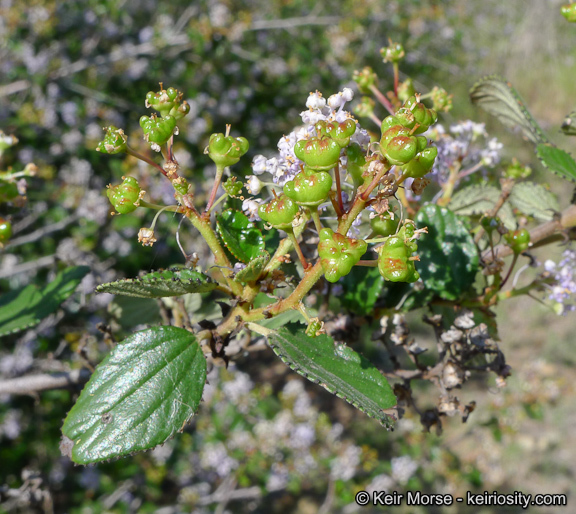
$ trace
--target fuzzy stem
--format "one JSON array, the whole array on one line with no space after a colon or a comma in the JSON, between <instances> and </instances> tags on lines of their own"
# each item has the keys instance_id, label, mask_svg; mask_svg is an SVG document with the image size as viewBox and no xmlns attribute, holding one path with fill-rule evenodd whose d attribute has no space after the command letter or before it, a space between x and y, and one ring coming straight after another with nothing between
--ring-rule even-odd
<instances>
[{"instance_id":1,"label":"fuzzy stem","mask_svg":"<svg viewBox=\"0 0 576 514\"><path fill-rule=\"evenodd\" d=\"M227 198L228 194L229 193L225 193L219 197L213 204L208 211L209 212L210 212L218 205Z\"/></svg>"},{"instance_id":2,"label":"fuzzy stem","mask_svg":"<svg viewBox=\"0 0 576 514\"><path fill-rule=\"evenodd\" d=\"M441 197L437 203L440 206L447 206L451 199L457 181L459 177L459 173L461 168L461 164L458 160L450 169L450 174L448 180L443 187L443 192Z\"/></svg>"},{"instance_id":3,"label":"fuzzy stem","mask_svg":"<svg viewBox=\"0 0 576 514\"><path fill-rule=\"evenodd\" d=\"M218 238L210 224L209 218L207 219L202 218L194 208L186 211L186 215L193 225L200 233L208 245L214 255L216 265L226 268L233 268L222 247L219 242ZM240 296L242 293L242 285L223 274L225 280L229 288L236 296Z\"/></svg>"},{"instance_id":4,"label":"fuzzy stem","mask_svg":"<svg viewBox=\"0 0 576 514\"><path fill-rule=\"evenodd\" d=\"M177 205L165 206L160 205L147 202L143 200L139 200L139 206L155 210L165 210L171 212L179 212L179 208L180 209Z\"/></svg>"},{"instance_id":5,"label":"fuzzy stem","mask_svg":"<svg viewBox=\"0 0 576 514\"><path fill-rule=\"evenodd\" d=\"M510 277L515 266L517 262L519 254L514 252L514 256L508 272L500 285L500 289L502 289Z\"/></svg>"}]
</instances>

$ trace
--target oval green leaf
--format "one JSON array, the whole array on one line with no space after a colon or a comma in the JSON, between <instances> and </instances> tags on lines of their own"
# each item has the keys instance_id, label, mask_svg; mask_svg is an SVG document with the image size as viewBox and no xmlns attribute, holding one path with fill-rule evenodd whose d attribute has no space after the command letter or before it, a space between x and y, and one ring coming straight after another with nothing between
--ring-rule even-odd
<instances>
[{"instance_id":1,"label":"oval green leaf","mask_svg":"<svg viewBox=\"0 0 576 514\"><path fill-rule=\"evenodd\" d=\"M533 217L540 221L549 221L553 219L554 213L558 212L560 207L556 195L541 185L531 182L523 182L515 185L509 198L510 204L522 213Z\"/></svg>"},{"instance_id":2,"label":"oval green leaf","mask_svg":"<svg viewBox=\"0 0 576 514\"><path fill-rule=\"evenodd\" d=\"M264 239L262 233L242 212L233 210L227 210L216 216L217 230L227 249L239 260L246 263L258 257L265 248Z\"/></svg>"},{"instance_id":3,"label":"oval green leaf","mask_svg":"<svg viewBox=\"0 0 576 514\"><path fill-rule=\"evenodd\" d=\"M72 295L86 274L90 273L90 268L86 266L75 266L62 270L43 290L31 284L23 288L9 292L0 296L0 336L20 331L35 325L44 318L56 311L65 300Z\"/></svg>"},{"instance_id":4,"label":"oval green leaf","mask_svg":"<svg viewBox=\"0 0 576 514\"><path fill-rule=\"evenodd\" d=\"M416 265L426 289L433 291L442 298L449 300L456 300L471 287L474 282L479 263L478 251L473 239L464 223L449 209L435 205L428 204L419 211L416 220L418 228L427 227L428 233L423 235L419 241L417 254L421 259Z\"/></svg>"},{"instance_id":5,"label":"oval green leaf","mask_svg":"<svg viewBox=\"0 0 576 514\"><path fill-rule=\"evenodd\" d=\"M470 92L470 97L472 101L490 114L494 116L502 123L508 127L514 128L519 127L525 137L535 144L546 143L548 139L536 121L524 105L524 102L520 95L510 83L502 78L496 75L484 77L479 80L472 88Z\"/></svg>"},{"instance_id":6,"label":"oval green leaf","mask_svg":"<svg viewBox=\"0 0 576 514\"><path fill-rule=\"evenodd\" d=\"M498 201L501 195L501 190L494 186L482 184L476 184L461 189L455 193L450 202L450 209L457 214L466 216L481 215L485 214L491 211ZM513 231L516 227L516 221L512 209L508 203L504 203L498 212L498 215L506 228Z\"/></svg>"},{"instance_id":7,"label":"oval green leaf","mask_svg":"<svg viewBox=\"0 0 576 514\"><path fill-rule=\"evenodd\" d=\"M260 276L266 265L270 261L270 256L267 251L263 251L263 253L250 261L246 267L236 273L234 277L234 280L241 283L246 283L256 281Z\"/></svg>"},{"instance_id":8,"label":"oval green leaf","mask_svg":"<svg viewBox=\"0 0 576 514\"><path fill-rule=\"evenodd\" d=\"M547 144L539 144L536 148L536 153L544 167L566 179L572 181L576 181L576 163L570 154L563 150L554 146Z\"/></svg>"},{"instance_id":9,"label":"oval green leaf","mask_svg":"<svg viewBox=\"0 0 576 514\"><path fill-rule=\"evenodd\" d=\"M208 276L200 272L190 269L178 269L162 270L150 273L134 279L124 279L117 281L100 285L96 289L96 293L106 293L143 298L157 298L183 295L189 293L203 293L208 292L216 288L217 284Z\"/></svg>"},{"instance_id":10,"label":"oval green leaf","mask_svg":"<svg viewBox=\"0 0 576 514\"><path fill-rule=\"evenodd\" d=\"M74 406L66 417L62 430L72 460L79 464L87 464L127 455L138 451L150 449L164 442L182 428L198 409L206 379L206 361L203 353L193 334L181 328L166 326L151 328L134 334L118 344L96 369Z\"/></svg>"},{"instance_id":11,"label":"oval green leaf","mask_svg":"<svg viewBox=\"0 0 576 514\"><path fill-rule=\"evenodd\" d=\"M313 338L306 335L301 325L289 325L276 331L266 331L270 346L283 362L295 371L361 410L369 416L378 419L386 428L391 428L395 418L392 412L388 410L396 406L397 400L387 380L371 362L345 344L336 344L332 338L326 335L321 335Z\"/></svg>"}]
</instances>

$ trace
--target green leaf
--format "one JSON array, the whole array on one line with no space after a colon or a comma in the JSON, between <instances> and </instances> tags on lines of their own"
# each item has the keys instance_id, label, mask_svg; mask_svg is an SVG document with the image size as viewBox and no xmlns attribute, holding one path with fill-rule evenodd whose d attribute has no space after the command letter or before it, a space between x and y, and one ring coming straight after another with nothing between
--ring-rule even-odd
<instances>
[{"instance_id":1,"label":"green leaf","mask_svg":"<svg viewBox=\"0 0 576 514\"><path fill-rule=\"evenodd\" d=\"M133 452L150 449L164 442L182 428L198 409L206 379L206 361L203 353L193 334L181 328L166 326L151 328L134 334L118 344L96 369L74 406L66 417L62 430L65 442L71 445L70 458L78 464L87 464L127 455Z\"/></svg>"},{"instance_id":2,"label":"green leaf","mask_svg":"<svg viewBox=\"0 0 576 514\"><path fill-rule=\"evenodd\" d=\"M234 280L243 283L251 282L257 280L270 259L270 255L264 250L263 253L250 261L246 267L235 274Z\"/></svg>"},{"instance_id":3,"label":"green leaf","mask_svg":"<svg viewBox=\"0 0 576 514\"><path fill-rule=\"evenodd\" d=\"M378 419L385 427L390 428L395 418L386 410L395 407L397 402L392 390L385 377L371 362L344 344L336 344L332 338L326 335L321 335L313 338L305 335L302 327L297 325L289 325L275 332L271 330L268 336L269 344L277 355L292 369L308 379L348 402L371 417Z\"/></svg>"},{"instance_id":4,"label":"green leaf","mask_svg":"<svg viewBox=\"0 0 576 514\"><path fill-rule=\"evenodd\" d=\"M565 135L572 136L576 136L576 111L575 111L568 114L565 118L561 126L561 130Z\"/></svg>"},{"instance_id":5,"label":"green leaf","mask_svg":"<svg viewBox=\"0 0 576 514\"><path fill-rule=\"evenodd\" d=\"M498 76L489 76L481 78L470 90L470 97L473 103L477 104L490 114L494 116L502 123L510 128L519 127L525 137L535 144L546 143L548 139L536 121L525 107L524 102L522 98L509 82Z\"/></svg>"},{"instance_id":6,"label":"green leaf","mask_svg":"<svg viewBox=\"0 0 576 514\"><path fill-rule=\"evenodd\" d=\"M557 197L550 191L541 185L530 182L523 182L515 185L511 193L509 200L513 207L514 207L524 214L531 216L541 221L549 221L553 219L553 214L559 210L559 203Z\"/></svg>"},{"instance_id":7,"label":"green leaf","mask_svg":"<svg viewBox=\"0 0 576 514\"><path fill-rule=\"evenodd\" d=\"M141 277L133 279L124 279L117 281L100 285L96 289L96 293L106 293L143 298L156 298L183 295L189 293L204 293L216 289L217 285L211 278L204 274L194 270L185 268L181 269L176 269L162 270L146 274Z\"/></svg>"},{"instance_id":8,"label":"green leaf","mask_svg":"<svg viewBox=\"0 0 576 514\"><path fill-rule=\"evenodd\" d=\"M160 310L157 300L148 298L137 298L118 295L114 299L108 306L107 310L116 320L121 327L125 330L131 329L135 326L144 323L150 325L162 322Z\"/></svg>"},{"instance_id":9,"label":"green leaf","mask_svg":"<svg viewBox=\"0 0 576 514\"><path fill-rule=\"evenodd\" d=\"M260 230L240 211L227 210L216 216L217 230L227 249L240 261L247 263L261 254L265 247L264 239Z\"/></svg>"},{"instance_id":10,"label":"green leaf","mask_svg":"<svg viewBox=\"0 0 576 514\"><path fill-rule=\"evenodd\" d=\"M377 268L370 268L355 266L349 274L344 277L340 282L344 290L344 294L339 297L344 306L355 314L363 316L371 313L382 289L384 283L384 279L380 274Z\"/></svg>"},{"instance_id":11,"label":"green leaf","mask_svg":"<svg viewBox=\"0 0 576 514\"><path fill-rule=\"evenodd\" d=\"M470 216L475 215L482 215L492 210L500 197L501 191L496 187L488 185L479 184L469 186L459 190L452 198L450 202L450 209L454 212L460 215ZM498 215L505 226L510 230L514 230L517 224L512 209L509 204L505 203L498 212Z\"/></svg>"},{"instance_id":12,"label":"green leaf","mask_svg":"<svg viewBox=\"0 0 576 514\"><path fill-rule=\"evenodd\" d=\"M35 325L52 313L73 293L85 275L89 273L90 268L86 266L73 266L65 269L57 274L54 280L42 289L32 284L20 289L4 294L0 296L0 336L20 331Z\"/></svg>"},{"instance_id":13,"label":"green leaf","mask_svg":"<svg viewBox=\"0 0 576 514\"><path fill-rule=\"evenodd\" d=\"M468 290L473 283L478 269L479 259L477 248L466 226L453 212L446 208L428 204L419 211L416 220L418 228L428 227L428 233L423 235L419 241L417 255L421 258L416 268L420 274L426 289L432 290L445 300L455 300Z\"/></svg>"},{"instance_id":14,"label":"green leaf","mask_svg":"<svg viewBox=\"0 0 576 514\"><path fill-rule=\"evenodd\" d=\"M576 181L576 163L570 154L561 149L551 145L545 144L539 144L536 148L536 153L544 167L566 179L572 181Z\"/></svg>"}]
</instances>

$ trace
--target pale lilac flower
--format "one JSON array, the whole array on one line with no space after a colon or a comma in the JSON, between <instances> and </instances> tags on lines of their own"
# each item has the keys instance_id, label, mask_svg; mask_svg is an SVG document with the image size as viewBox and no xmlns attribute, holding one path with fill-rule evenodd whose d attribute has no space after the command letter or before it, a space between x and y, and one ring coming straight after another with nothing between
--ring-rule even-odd
<instances>
[{"instance_id":1,"label":"pale lilac flower","mask_svg":"<svg viewBox=\"0 0 576 514\"><path fill-rule=\"evenodd\" d=\"M551 260L547 260L544 264L545 271L551 274L556 282L550 289L549 299L557 303L561 306L561 313L563 314L568 311L572 311L576 310L576 305L565 303L571 299L571 295L576 294L576 251L572 249L566 249L563 253L563 259L557 264Z\"/></svg>"},{"instance_id":2,"label":"pale lilac flower","mask_svg":"<svg viewBox=\"0 0 576 514\"><path fill-rule=\"evenodd\" d=\"M262 155L257 155L252 162L252 172L253 170L256 175L262 175L266 170L267 172L266 165L266 159L267 158Z\"/></svg>"},{"instance_id":3,"label":"pale lilac flower","mask_svg":"<svg viewBox=\"0 0 576 514\"><path fill-rule=\"evenodd\" d=\"M441 185L448 181L452 167L459 163L462 172L478 166L478 170L482 167L492 168L500 162L500 152L503 146L496 138L488 139L488 135L483 124L476 123L466 120L450 127L448 134L442 125L436 125L424 135L432 138L438 151L432 170L427 176Z\"/></svg>"},{"instance_id":4,"label":"pale lilac flower","mask_svg":"<svg viewBox=\"0 0 576 514\"><path fill-rule=\"evenodd\" d=\"M410 456L402 456L400 457L392 458L391 461L392 472L392 476L397 483L401 485L405 484L412 477L419 467L417 462L413 460Z\"/></svg>"},{"instance_id":5,"label":"pale lilac flower","mask_svg":"<svg viewBox=\"0 0 576 514\"><path fill-rule=\"evenodd\" d=\"M340 480L347 481L354 477L357 467L360 463L360 459L362 451L360 447L353 445L351 445L346 448L342 454L332 461L331 466L331 478L334 480Z\"/></svg>"},{"instance_id":6,"label":"pale lilac flower","mask_svg":"<svg viewBox=\"0 0 576 514\"><path fill-rule=\"evenodd\" d=\"M260 181L256 175L250 175L246 177L248 180L246 184L247 189L250 194L255 195L259 194L264 184Z\"/></svg>"},{"instance_id":7,"label":"pale lilac flower","mask_svg":"<svg viewBox=\"0 0 576 514\"><path fill-rule=\"evenodd\" d=\"M202 467L212 469L221 477L227 477L233 470L237 468L239 464L237 460L230 457L227 452L226 448L222 442L216 443L205 443L201 452L201 459L200 459Z\"/></svg>"},{"instance_id":8,"label":"pale lilac flower","mask_svg":"<svg viewBox=\"0 0 576 514\"><path fill-rule=\"evenodd\" d=\"M260 218L258 214L258 209L261 202L259 199L247 199L243 201L242 208L243 212L247 215L250 221L260 221Z\"/></svg>"},{"instance_id":9,"label":"pale lilac flower","mask_svg":"<svg viewBox=\"0 0 576 514\"><path fill-rule=\"evenodd\" d=\"M284 489L287 485L290 477L288 470L283 464L279 463L274 463L271 468L271 473L268 478L266 486L266 491L271 492L276 491Z\"/></svg>"}]
</instances>

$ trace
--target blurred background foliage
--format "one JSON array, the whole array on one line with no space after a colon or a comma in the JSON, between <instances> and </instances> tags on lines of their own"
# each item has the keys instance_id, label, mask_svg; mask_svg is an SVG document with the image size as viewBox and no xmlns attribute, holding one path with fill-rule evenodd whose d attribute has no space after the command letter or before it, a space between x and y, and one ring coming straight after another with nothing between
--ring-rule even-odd
<instances>
[{"instance_id":1,"label":"blurred background foliage","mask_svg":"<svg viewBox=\"0 0 576 514\"><path fill-rule=\"evenodd\" d=\"M88 264L92 270L77 294L56 314L23 335L4 337L0 344L0 378L12 378L31 372L61 371L100 361L109 348L96 324L111 322L118 339L138 328L144 312L150 323L160 319L156 302L127 302L90 294L96 284L183 261L174 237L179 221L166 215L159 223L161 237L153 249L137 246L136 231L151 222L139 211L130 216L110 217L104 186L126 174L135 174L154 200L171 202L171 192L153 170L134 160L105 156L93 151L105 125L117 125L140 141L138 118L146 112L143 99L160 82L181 89L193 109L181 129L175 152L202 197L215 170L202 152L211 132L222 132L226 123L251 142L250 154L241 163L248 174L251 155L273 153L278 138L292 130L309 92L318 89L328 96L350 83L353 70L368 65L387 76L378 51L390 38L403 44L408 55L402 69L423 93L437 85L454 94L454 110L440 118L446 126L460 119L486 120L489 133L506 142L505 152L530 164L531 150L469 104L467 90L484 74L500 73L513 83L554 141L563 116L574 108L576 33L559 14L560 0L426 0L339 2L256 0L217 2L76 0L66 1L0 1L0 128L20 141L5 153L2 167L18 169L33 161L39 168L38 176L28 181L28 206L0 213L13 219L14 239L0 254L0 293L30 282L45 284L62 264ZM463 393L462 403L475 399L479 406L465 425L447 422L443 435L422 433L417 414L408 412L393 434L318 388L305 384L266 351L244 356L228 370L214 368L200 412L180 436L153 451L124 460L85 468L74 467L58 450L61 423L77 391L54 391L35 397L0 396L0 511L73 513L176 512L355 512L354 493L361 489L463 493L468 490L537 493L574 492L576 435L572 431L574 382L573 318L559 319L531 301L517 300L499 312L502 343L515 374L503 390L481 380ZM180 233L185 249L207 256L186 226ZM422 347L432 338L418 322L422 312L414 314L414 333ZM545 176L565 202L572 190ZM197 312L209 319L212 306L195 305ZM397 508L397 512L444 512L441 508L416 510ZM461 506L444 510L451 513L468 511ZM418 392L425 401L427 389Z\"/></svg>"}]
</instances>

